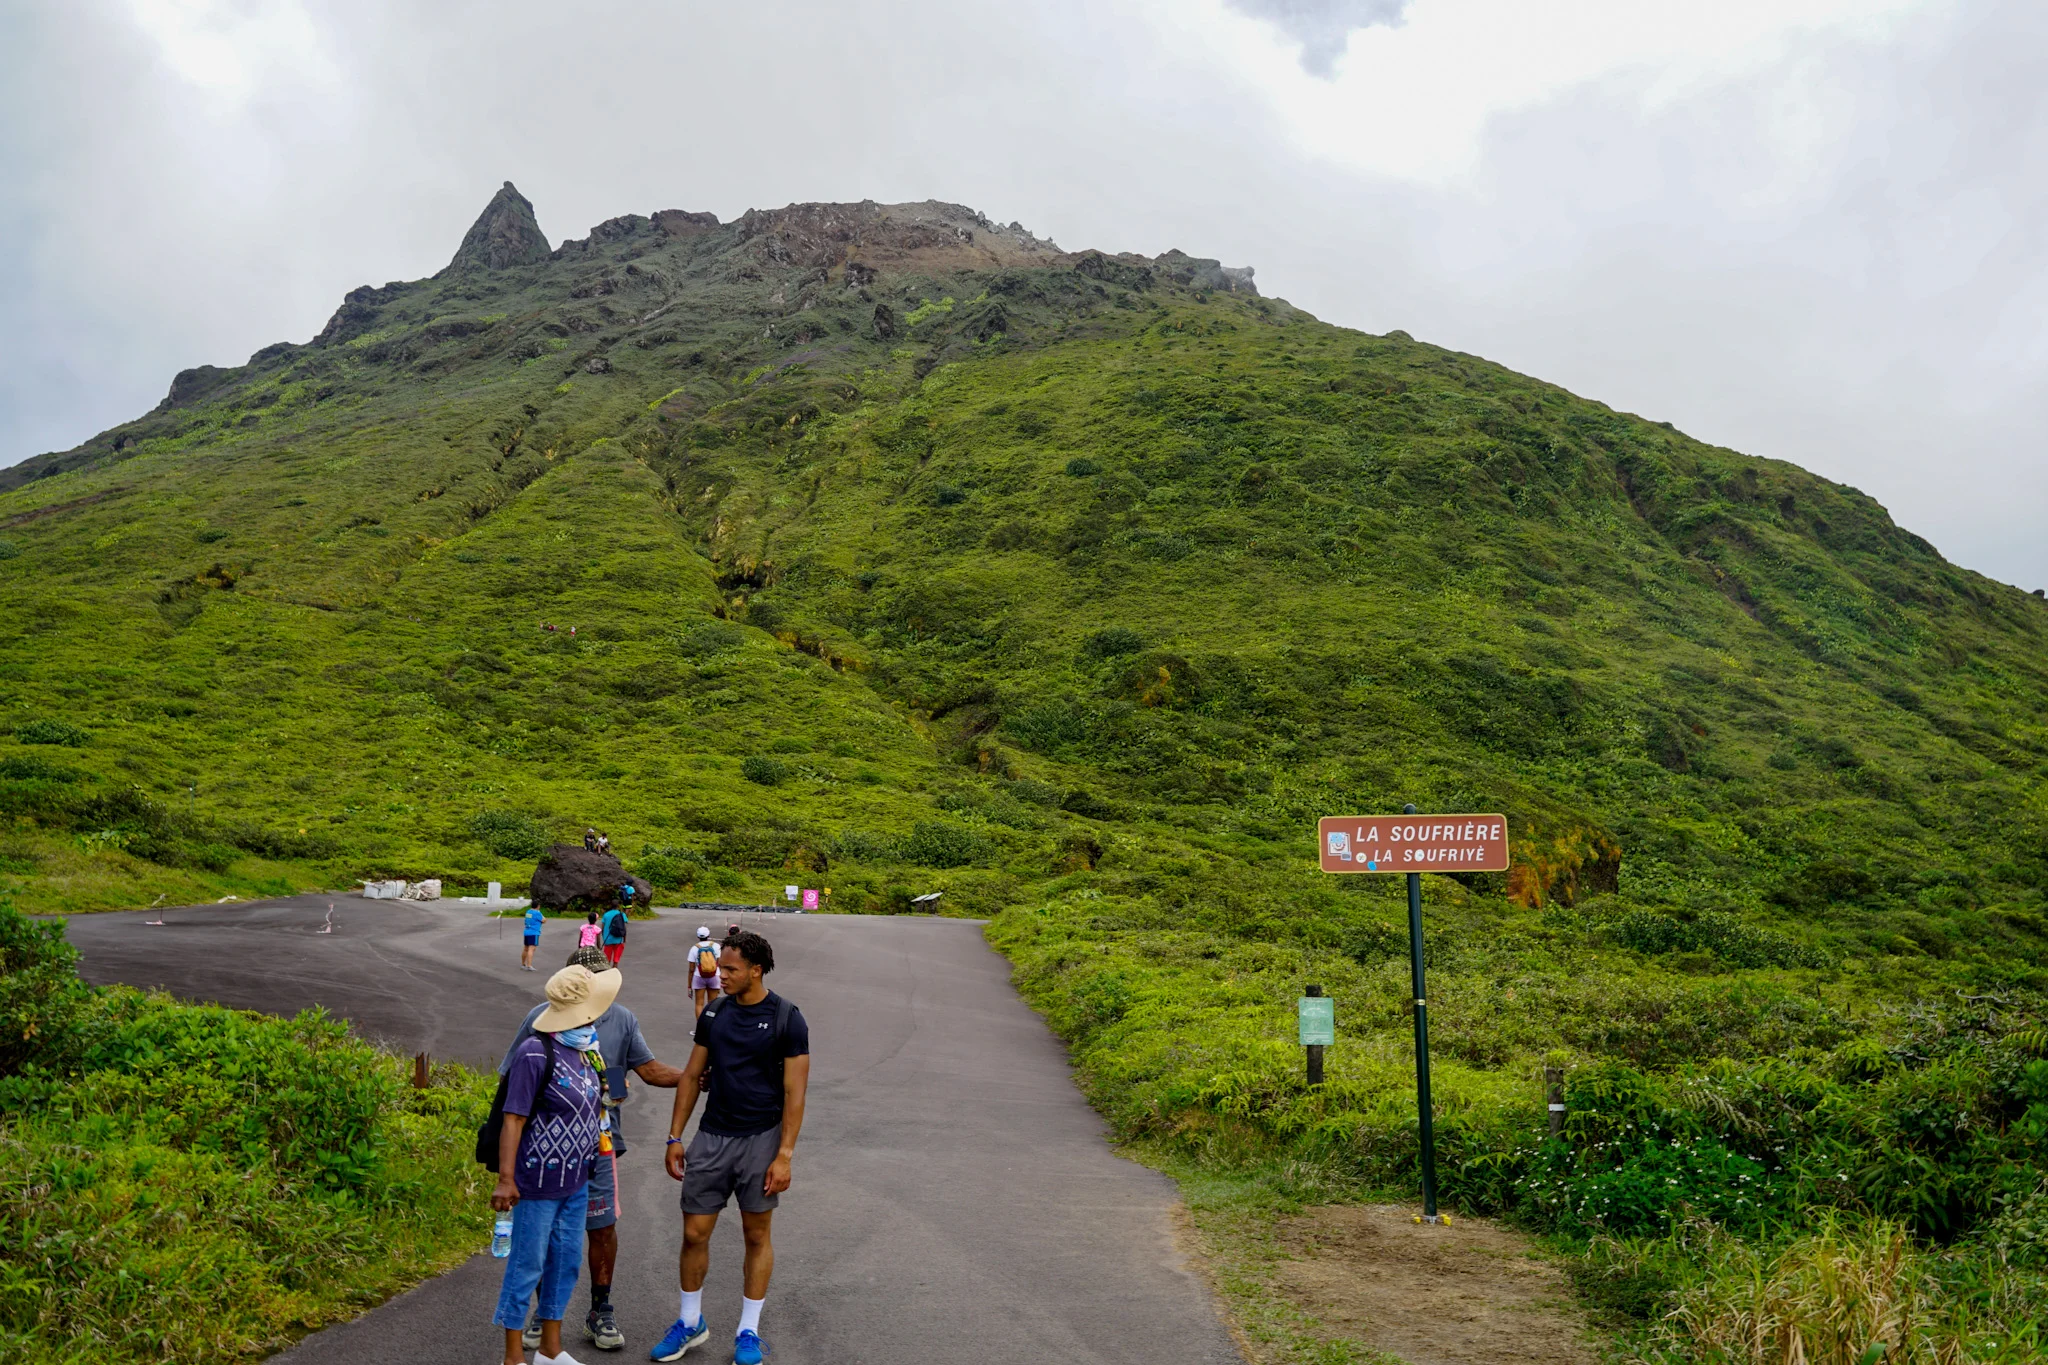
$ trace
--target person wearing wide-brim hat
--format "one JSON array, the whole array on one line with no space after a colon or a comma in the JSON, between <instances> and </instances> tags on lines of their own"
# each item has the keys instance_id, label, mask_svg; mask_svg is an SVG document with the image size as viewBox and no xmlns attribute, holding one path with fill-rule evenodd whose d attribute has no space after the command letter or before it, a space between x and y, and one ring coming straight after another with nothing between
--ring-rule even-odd
<instances>
[{"instance_id":1,"label":"person wearing wide-brim hat","mask_svg":"<svg viewBox=\"0 0 2048 1365\"><path fill-rule=\"evenodd\" d=\"M532 1022L536 1034L519 1045L508 1068L497 1186L490 1197L493 1209L514 1214L511 1244L494 1321L504 1331L506 1365L524 1365L523 1330L527 1306L538 1288L541 1341L534 1365L578 1365L561 1344L561 1320L580 1273L590 1171L600 1147L602 1106L595 1021L611 1007L623 982L619 971L595 973L579 965L558 970L546 983L547 1006Z\"/></svg>"},{"instance_id":2,"label":"person wearing wide-brim hat","mask_svg":"<svg viewBox=\"0 0 2048 1365\"><path fill-rule=\"evenodd\" d=\"M627 1343L611 1298L620 1246L618 1187L618 1163L629 1151L622 1123L631 1077L652 1087L673 1089L681 1078L681 1070L657 1059L622 993L592 1026L597 1035L610 1142L608 1154L602 1152L594 1164L587 1190L584 1264L591 1305L584 1321L584 1335L599 1351L621 1350ZM549 1007L544 1002L528 1011L497 1069L501 1075L508 1074L521 1045L534 1035L532 1025ZM601 947L577 947L564 965L585 967L599 975L616 970ZM529 1349L539 1348L542 1330L537 1318L530 1318L522 1338Z\"/></svg>"}]
</instances>

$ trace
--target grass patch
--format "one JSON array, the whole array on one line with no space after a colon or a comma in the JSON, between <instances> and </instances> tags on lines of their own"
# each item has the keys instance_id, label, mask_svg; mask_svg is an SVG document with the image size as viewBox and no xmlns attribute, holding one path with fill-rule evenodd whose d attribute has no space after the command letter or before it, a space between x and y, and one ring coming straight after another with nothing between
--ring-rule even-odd
<instances>
[{"instance_id":1,"label":"grass patch","mask_svg":"<svg viewBox=\"0 0 2048 1365\"><path fill-rule=\"evenodd\" d=\"M484 1078L453 1065L436 1068L430 1089L412 1090L400 1061L348 1036L345 1026L313 1010L289 1021L77 982L60 926L28 921L0 902L0 1017L12 1042L0 1048L0 1356L40 1365L88 1361L215 1361L259 1358L468 1257L489 1235L485 1188L466 1146L490 1095Z\"/></svg>"}]
</instances>

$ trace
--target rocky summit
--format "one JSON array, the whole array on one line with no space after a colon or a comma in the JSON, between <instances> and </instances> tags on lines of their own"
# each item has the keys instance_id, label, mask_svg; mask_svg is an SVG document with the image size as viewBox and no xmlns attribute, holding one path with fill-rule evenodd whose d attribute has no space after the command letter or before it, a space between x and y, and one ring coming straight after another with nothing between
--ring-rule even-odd
<instances>
[{"instance_id":1,"label":"rocky summit","mask_svg":"<svg viewBox=\"0 0 2048 1365\"><path fill-rule=\"evenodd\" d=\"M435 277L352 290L314 339L179 373L154 411L0 476L0 571L12 728L0 766L17 896L38 908L76 908L383 875L520 883L546 843L597 823L659 894L777 895L790 880L832 886L833 905L888 909L927 889L983 913L1070 884L1120 896L1117 923L1213 914L1238 933L1353 932L1361 908L1306 861L1317 815L1382 809L1501 810L1512 827L1514 871L1440 883L1460 907L1535 932L1558 906L1690 925L1715 915L1782 937L1784 957L2001 954L2042 941L2048 606L1950 564L1857 490L1725 449L1397 332L1378 337L1326 324L1254 288L1252 271L1192 255L1073 251L955 204L799 204L736 219L677 209L613 218L551 249L526 198L506 183Z\"/></svg>"}]
</instances>

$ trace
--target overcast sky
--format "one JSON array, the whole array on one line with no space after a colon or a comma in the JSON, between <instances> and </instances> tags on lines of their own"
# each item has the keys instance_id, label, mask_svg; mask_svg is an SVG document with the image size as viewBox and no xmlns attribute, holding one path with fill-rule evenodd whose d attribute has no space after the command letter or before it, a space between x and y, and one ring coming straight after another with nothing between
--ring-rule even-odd
<instances>
[{"instance_id":1,"label":"overcast sky","mask_svg":"<svg viewBox=\"0 0 2048 1365\"><path fill-rule=\"evenodd\" d=\"M503 179L515 180L557 242L615 214L687 207L721 215L801 200L956 200L1076 248L1189 252L1256 267L1260 287L1334 322L1468 350L1735 449L1793 461L1869 492L1956 562L2028 588L2048 585L2048 460L2048 5L1974 0L1348 0L845 0L709 6L682 1L0 0L0 463L68 446L154 405L180 367L239 363L264 343L310 338L349 287L431 274Z\"/></svg>"}]
</instances>

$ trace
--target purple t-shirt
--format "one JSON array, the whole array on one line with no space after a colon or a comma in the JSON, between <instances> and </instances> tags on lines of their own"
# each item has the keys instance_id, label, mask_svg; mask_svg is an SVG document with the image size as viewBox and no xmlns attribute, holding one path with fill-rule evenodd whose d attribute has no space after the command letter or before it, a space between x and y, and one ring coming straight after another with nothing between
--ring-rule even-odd
<instances>
[{"instance_id":1,"label":"purple t-shirt","mask_svg":"<svg viewBox=\"0 0 2048 1365\"><path fill-rule=\"evenodd\" d=\"M556 1043L553 1090L536 1109L536 1097L548 1070L547 1042L542 1036L530 1036L515 1048L508 1071L504 1113L531 1116L520 1138L513 1175L515 1187L523 1199L558 1200L574 1194L587 1180L599 1145L601 1104L599 1078L580 1052Z\"/></svg>"}]
</instances>

